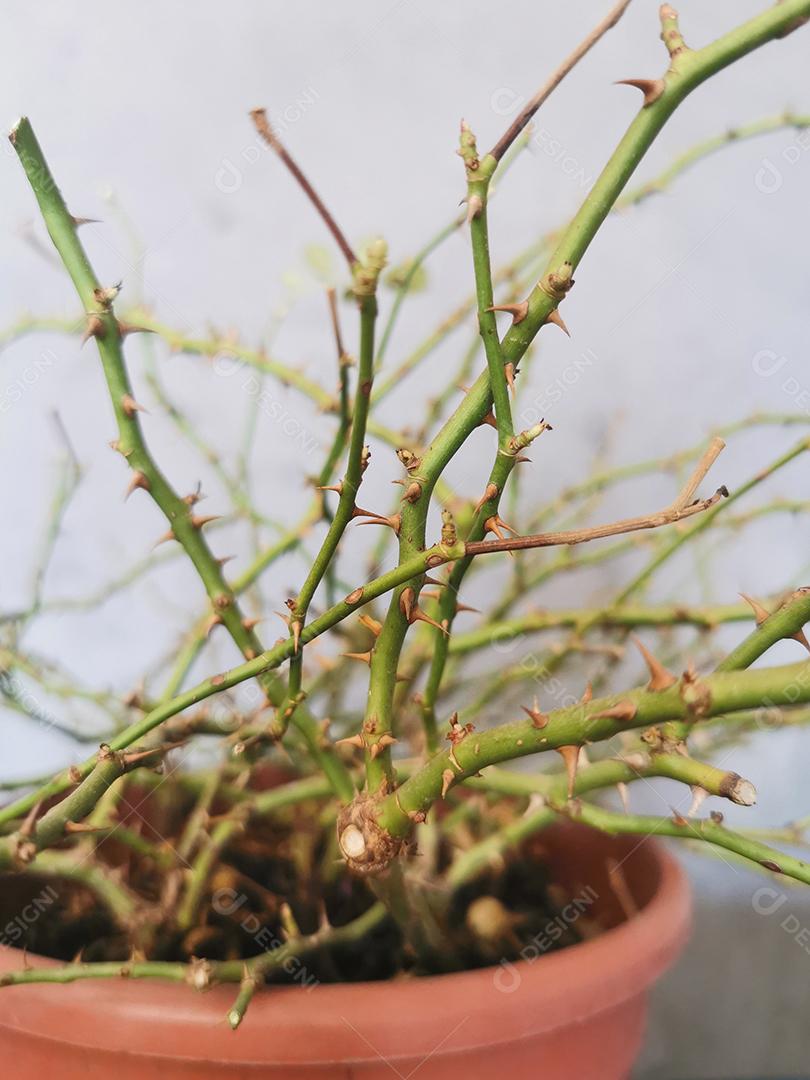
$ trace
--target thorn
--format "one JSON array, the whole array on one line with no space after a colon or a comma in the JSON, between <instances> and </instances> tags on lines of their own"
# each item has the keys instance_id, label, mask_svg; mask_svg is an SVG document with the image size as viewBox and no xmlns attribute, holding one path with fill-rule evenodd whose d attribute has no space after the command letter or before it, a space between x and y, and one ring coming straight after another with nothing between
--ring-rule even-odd
<instances>
[{"instance_id":1,"label":"thorn","mask_svg":"<svg viewBox=\"0 0 810 1080\"><path fill-rule=\"evenodd\" d=\"M120 401L121 406L126 416L132 418L136 412L149 412L141 405L129 394L124 394Z\"/></svg>"},{"instance_id":2,"label":"thorn","mask_svg":"<svg viewBox=\"0 0 810 1080\"><path fill-rule=\"evenodd\" d=\"M184 745L184 739L173 743L140 751L128 752L122 755L122 761L126 769L151 757L164 754L171 750Z\"/></svg>"},{"instance_id":3,"label":"thorn","mask_svg":"<svg viewBox=\"0 0 810 1080\"><path fill-rule=\"evenodd\" d=\"M80 348L92 337L102 338L104 334L104 323L100 316L92 314L87 317L86 327L84 332L80 341Z\"/></svg>"},{"instance_id":4,"label":"thorn","mask_svg":"<svg viewBox=\"0 0 810 1080\"><path fill-rule=\"evenodd\" d=\"M358 733L358 734L340 739L335 742L335 746L345 745L349 745L356 748L362 749L366 746L362 735Z\"/></svg>"},{"instance_id":5,"label":"thorn","mask_svg":"<svg viewBox=\"0 0 810 1080\"><path fill-rule=\"evenodd\" d=\"M486 519L484 526L485 532L492 532L501 540L506 539L502 529L514 535L518 535L517 531L496 514Z\"/></svg>"},{"instance_id":6,"label":"thorn","mask_svg":"<svg viewBox=\"0 0 810 1080\"><path fill-rule=\"evenodd\" d=\"M404 589L400 595L399 602L400 609L402 613L410 624L412 611L416 601L416 597L414 589L409 586Z\"/></svg>"},{"instance_id":7,"label":"thorn","mask_svg":"<svg viewBox=\"0 0 810 1080\"><path fill-rule=\"evenodd\" d=\"M479 426L489 426L497 430L497 422L493 412L490 410L482 419Z\"/></svg>"},{"instance_id":8,"label":"thorn","mask_svg":"<svg viewBox=\"0 0 810 1080\"><path fill-rule=\"evenodd\" d=\"M341 495L343 490L342 482L338 482L337 484L331 485L316 486L316 490L321 491L331 491Z\"/></svg>"},{"instance_id":9,"label":"thorn","mask_svg":"<svg viewBox=\"0 0 810 1080\"><path fill-rule=\"evenodd\" d=\"M572 799L574 792L579 760L580 747L575 745L559 746L556 749L563 759L565 766L568 781L567 792L567 798Z\"/></svg>"},{"instance_id":10,"label":"thorn","mask_svg":"<svg viewBox=\"0 0 810 1080\"><path fill-rule=\"evenodd\" d=\"M705 789L697 785L690 785L690 790L692 794L692 800L686 815L689 818L693 817L707 797L708 793Z\"/></svg>"},{"instance_id":11,"label":"thorn","mask_svg":"<svg viewBox=\"0 0 810 1080\"><path fill-rule=\"evenodd\" d=\"M627 85L641 90L643 94L643 105L646 107L652 104L660 98L663 93L665 88L665 84L663 79L658 79L631 78L616 81L615 85Z\"/></svg>"},{"instance_id":12,"label":"thorn","mask_svg":"<svg viewBox=\"0 0 810 1080\"><path fill-rule=\"evenodd\" d=\"M301 620L295 619L290 624L293 640L294 650L293 648L294 654L298 654L300 643L300 638L302 627Z\"/></svg>"},{"instance_id":13,"label":"thorn","mask_svg":"<svg viewBox=\"0 0 810 1080\"><path fill-rule=\"evenodd\" d=\"M170 529L165 533L157 540L153 546L155 548L168 541L177 540L175 535L174 530Z\"/></svg>"},{"instance_id":14,"label":"thorn","mask_svg":"<svg viewBox=\"0 0 810 1080\"><path fill-rule=\"evenodd\" d=\"M398 537L401 525L401 516L397 514L387 517L363 509L359 507L355 507L352 513L352 518L365 517L370 519L367 521L358 522L359 525L383 525L392 529Z\"/></svg>"},{"instance_id":15,"label":"thorn","mask_svg":"<svg viewBox=\"0 0 810 1080\"><path fill-rule=\"evenodd\" d=\"M532 722L532 726L537 729L541 730L546 727L549 721L549 716L541 712L536 696L532 707L521 706L522 710L529 716Z\"/></svg>"},{"instance_id":16,"label":"thorn","mask_svg":"<svg viewBox=\"0 0 810 1080\"><path fill-rule=\"evenodd\" d=\"M107 826L99 825L93 825L82 822L74 822L69 820L65 822L64 829L67 834L77 834L86 833L86 834L104 831Z\"/></svg>"},{"instance_id":17,"label":"thorn","mask_svg":"<svg viewBox=\"0 0 810 1080\"><path fill-rule=\"evenodd\" d=\"M623 810L625 814L629 813L629 791L628 786L624 781L619 781L616 785L617 791L623 807Z\"/></svg>"},{"instance_id":18,"label":"thorn","mask_svg":"<svg viewBox=\"0 0 810 1080\"><path fill-rule=\"evenodd\" d=\"M43 800L38 800L31 808L22 823L18 831L18 836L24 839L30 838L33 834L36 822L43 804Z\"/></svg>"},{"instance_id":19,"label":"thorn","mask_svg":"<svg viewBox=\"0 0 810 1080\"><path fill-rule=\"evenodd\" d=\"M611 889L619 903L625 917L629 920L638 914L638 909L623 872L621 864L618 860L610 858L606 862L608 874L608 879Z\"/></svg>"},{"instance_id":20,"label":"thorn","mask_svg":"<svg viewBox=\"0 0 810 1080\"><path fill-rule=\"evenodd\" d=\"M142 472L136 470L133 473L124 495L125 502L133 492L138 489L149 491L151 486L148 477Z\"/></svg>"},{"instance_id":21,"label":"thorn","mask_svg":"<svg viewBox=\"0 0 810 1080\"><path fill-rule=\"evenodd\" d=\"M96 223L101 223L100 219L95 219L71 215L71 219L75 227L80 227L87 224Z\"/></svg>"},{"instance_id":22,"label":"thorn","mask_svg":"<svg viewBox=\"0 0 810 1080\"><path fill-rule=\"evenodd\" d=\"M136 325L127 323L121 320L118 320L118 327L121 337L124 338L132 334L139 333L147 333L151 334L156 332L152 328L144 326Z\"/></svg>"},{"instance_id":23,"label":"thorn","mask_svg":"<svg viewBox=\"0 0 810 1080\"><path fill-rule=\"evenodd\" d=\"M528 299L518 303L510 303L502 305L494 305L486 309L487 312L508 312L512 317L512 324L514 325L523 321L527 317L529 305Z\"/></svg>"},{"instance_id":24,"label":"thorn","mask_svg":"<svg viewBox=\"0 0 810 1080\"><path fill-rule=\"evenodd\" d=\"M444 588L448 586L448 582L435 579L428 575L425 575L424 579L424 583L430 585L435 586L440 588Z\"/></svg>"},{"instance_id":25,"label":"thorn","mask_svg":"<svg viewBox=\"0 0 810 1080\"><path fill-rule=\"evenodd\" d=\"M515 376L515 368L514 364L510 362L504 366L504 373L507 385L514 401L516 393Z\"/></svg>"},{"instance_id":26,"label":"thorn","mask_svg":"<svg viewBox=\"0 0 810 1080\"><path fill-rule=\"evenodd\" d=\"M447 627L443 625L426 615L418 605L413 606L411 613L408 619L409 623L420 621L427 623L446 635L450 634Z\"/></svg>"},{"instance_id":27,"label":"thorn","mask_svg":"<svg viewBox=\"0 0 810 1080\"><path fill-rule=\"evenodd\" d=\"M557 308L554 308L548 315L545 320L545 324L552 324L557 326L570 338L571 335Z\"/></svg>"},{"instance_id":28,"label":"thorn","mask_svg":"<svg viewBox=\"0 0 810 1080\"><path fill-rule=\"evenodd\" d=\"M249 632L251 631L263 620L258 617L246 617L242 619L242 625L245 630Z\"/></svg>"},{"instance_id":29,"label":"thorn","mask_svg":"<svg viewBox=\"0 0 810 1080\"><path fill-rule=\"evenodd\" d=\"M215 627L222 624L222 619L219 614L213 613L207 620L203 629L203 637L208 638Z\"/></svg>"},{"instance_id":30,"label":"thorn","mask_svg":"<svg viewBox=\"0 0 810 1080\"><path fill-rule=\"evenodd\" d=\"M446 797L447 793L455 778L455 774L452 769L447 768L442 773L442 779L441 798L443 799Z\"/></svg>"},{"instance_id":31,"label":"thorn","mask_svg":"<svg viewBox=\"0 0 810 1080\"><path fill-rule=\"evenodd\" d=\"M467 206L466 223L470 224L473 219L479 217L483 210L483 201L479 195L474 194L467 200Z\"/></svg>"},{"instance_id":32,"label":"thorn","mask_svg":"<svg viewBox=\"0 0 810 1080\"><path fill-rule=\"evenodd\" d=\"M359 622L374 634L375 637L378 637L382 629L382 623L367 614L362 614L358 616Z\"/></svg>"},{"instance_id":33,"label":"thorn","mask_svg":"<svg viewBox=\"0 0 810 1080\"><path fill-rule=\"evenodd\" d=\"M754 613L756 625L760 626L770 617L770 613L760 604L750 596L744 593L738 594L750 605Z\"/></svg>"},{"instance_id":34,"label":"thorn","mask_svg":"<svg viewBox=\"0 0 810 1080\"><path fill-rule=\"evenodd\" d=\"M650 673L650 680L647 685L647 689L654 692L666 690L677 682L677 678L662 665L660 661L649 651L638 637L632 634L634 642L641 653Z\"/></svg>"},{"instance_id":35,"label":"thorn","mask_svg":"<svg viewBox=\"0 0 810 1080\"><path fill-rule=\"evenodd\" d=\"M201 529L208 524L221 519L223 515L209 515L205 516L195 515L191 515L190 520L192 527L198 530Z\"/></svg>"},{"instance_id":36,"label":"thorn","mask_svg":"<svg viewBox=\"0 0 810 1080\"><path fill-rule=\"evenodd\" d=\"M481 613L480 609L461 603L457 602L455 609L456 613L468 612L471 613Z\"/></svg>"},{"instance_id":37,"label":"thorn","mask_svg":"<svg viewBox=\"0 0 810 1080\"><path fill-rule=\"evenodd\" d=\"M592 714L588 719L606 718L615 719L621 722L629 722L633 720L638 712L637 707L634 702L626 699L617 703L609 708L597 713Z\"/></svg>"},{"instance_id":38,"label":"thorn","mask_svg":"<svg viewBox=\"0 0 810 1080\"><path fill-rule=\"evenodd\" d=\"M371 745L370 750L370 756L373 761L377 756L390 746L395 744L398 740L387 732L382 734L376 742Z\"/></svg>"},{"instance_id":39,"label":"thorn","mask_svg":"<svg viewBox=\"0 0 810 1080\"><path fill-rule=\"evenodd\" d=\"M478 513L484 504L497 498L500 493L499 487L493 483L489 483L485 489L483 494L474 507L474 514Z\"/></svg>"},{"instance_id":40,"label":"thorn","mask_svg":"<svg viewBox=\"0 0 810 1080\"><path fill-rule=\"evenodd\" d=\"M506 530L514 535L518 535L516 530L511 527L496 514L486 519L484 523L484 532L492 532L501 540L505 540L506 538L502 530ZM513 551L507 552L512 559L516 556Z\"/></svg>"},{"instance_id":41,"label":"thorn","mask_svg":"<svg viewBox=\"0 0 810 1080\"><path fill-rule=\"evenodd\" d=\"M795 640L804 646L807 651L810 652L810 643L807 638L803 630L798 630L795 634L791 635L791 639Z\"/></svg>"},{"instance_id":42,"label":"thorn","mask_svg":"<svg viewBox=\"0 0 810 1080\"><path fill-rule=\"evenodd\" d=\"M422 486L417 481L413 481L409 485L404 493L403 500L411 504L417 503L422 494Z\"/></svg>"},{"instance_id":43,"label":"thorn","mask_svg":"<svg viewBox=\"0 0 810 1080\"><path fill-rule=\"evenodd\" d=\"M587 704L592 700L593 696L593 691L592 684L588 682L582 695L580 699L580 704Z\"/></svg>"},{"instance_id":44,"label":"thorn","mask_svg":"<svg viewBox=\"0 0 810 1080\"><path fill-rule=\"evenodd\" d=\"M342 657L362 662L370 665L372 656L372 651L366 652L347 652L340 654Z\"/></svg>"}]
</instances>

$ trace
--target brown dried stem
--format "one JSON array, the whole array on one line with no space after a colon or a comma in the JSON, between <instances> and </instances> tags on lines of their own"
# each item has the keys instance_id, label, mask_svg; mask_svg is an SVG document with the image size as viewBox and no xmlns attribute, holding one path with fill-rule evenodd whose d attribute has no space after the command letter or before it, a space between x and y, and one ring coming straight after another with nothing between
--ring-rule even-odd
<instances>
[{"instance_id":1,"label":"brown dried stem","mask_svg":"<svg viewBox=\"0 0 810 1080\"><path fill-rule=\"evenodd\" d=\"M602 538L655 528L675 523L703 512L716 504L719 499L728 495L727 489L723 486L709 498L691 501L698 486L725 445L721 439L715 438L712 442L675 500L669 506L658 512L602 525L574 530L505 538L492 541L470 542L465 545L465 555L472 556L482 554L567 545L571 546Z\"/></svg>"},{"instance_id":2,"label":"brown dried stem","mask_svg":"<svg viewBox=\"0 0 810 1080\"><path fill-rule=\"evenodd\" d=\"M545 101L568 74L602 37L609 30L616 25L629 5L630 0L620 0L605 17L579 44L558 67L524 107L489 153L498 162Z\"/></svg>"},{"instance_id":3,"label":"brown dried stem","mask_svg":"<svg viewBox=\"0 0 810 1080\"><path fill-rule=\"evenodd\" d=\"M359 260L341 229L303 172L278 138L269 121L264 108L256 108L249 112L255 127L260 136L276 153L309 199L329 230L347 261L350 271Z\"/></svg>"}]
</instances>

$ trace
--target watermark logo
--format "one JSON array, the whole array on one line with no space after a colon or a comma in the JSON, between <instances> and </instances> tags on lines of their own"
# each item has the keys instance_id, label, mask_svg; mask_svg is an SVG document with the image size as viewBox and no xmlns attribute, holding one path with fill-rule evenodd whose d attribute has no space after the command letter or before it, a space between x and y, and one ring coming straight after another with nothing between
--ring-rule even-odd
<instances>
[{"instance_id":1,"label":"watermark logo","mask_svg":"<svg viewBox=\"0 0 810 1080\"><path fill-rule=\"evenodd\" d=\"M44 373L52 368L58 359L55 353L51 350L45 350L32 363L27 366L19 376L0 391L0 415L8 412L12 406L20 401L28 390L38 383Z\"/></svg>"},{"instance_id":2,"label":"watermark logo","mask_svg":"<svg viewBox=\"0 0 810 1080\"><path fill-rule=\"evenodd\" d=\"M759 167L754 174L754 185L761 194L771 195L777 193L783 185L784 181L783 169L768 157L763 157ZM795 166L810 148L810 129L805 129L796 133L794 141L782 150L780 157L783 168Z\"/></svg>"},{"instance_id":3,"label":"watermark logo","mask_svg":"<svg viewBox=\"0 0 810 1080\"><path fill-rule=\"evenodd\" d=\"M58 894L52 885L48 885L36 896L11 920L4 925L0 931L0 943L9 946L20 944L27 936L29 930L38 920L43 913L51 907L58 898Z\"/></svg>"},{"instance_id":4,"label":"watermark logo","mask_svg":"<svg viewBox=\"0 0 810 1080\"><path fill-rule=\"evenodd\" d=\"M755 891L752 897L752 906L755 912L766 917L772 917L783 910L788 901L788 895L770 886L763 886ZM794 913L788 912L779 919L779 927L794 940L804 951L810 955L810 927L804 925Z\"/></svg>"},{"instance_id":5,"label":"watermark logo","mask_svg":"<svg viewBox=\"0 0 810 1080\"><path fill-rule=\"evenodd\" d=\"M263 152L268 152L268 148L261 142L256 141L248 144L240 151L237 163L227 157L222 159L214 175L214 185L223 194L233 194L240 190L243 184L245 168L256 163ZM318 102L320 95L314 87L309 86L297 94L294 100L286 105L276 114L269 119L276 134L282 135L303 117Z\"/></svg>"},{"instance_id":6,"label":"watermark logo","mask_svg":"<svg viewBox=\"0 0 810 1080\"><path fill-rule=\"evenodd\" d=\"M527 963L532 963L553 948L576 922L593 904L598 898L598 894L592 886L586 886L562 908L554 918L547 921L541 929L520 951L519 959ZM502 959L493 977L495 988L503 993L512 993L519 989L523 979L516 964L506 959Z\"/></svg>"},{"instance_id":7,"label":"watermark logo","mask_svg":"<svg viewBox=\"0 0 810 1080\"><path fill-rule=\"evenodd\" d=\"M243 391L256 399L261 412L279 426L283 434L308 455L316 452L319 448L320 442L283 403L266 387L245 362L231 353L221 352L214 357L213 368L217 375L224 378L231 378L241 376L240 386Z\"/></svg>"},{"instance_id":8,"label":"watermark logo","mask_svg":"<svg viewBox=\"0 0 810 1080\"><path fill-rule=\"evenodd\" d=\"M546 128L534 125L527 144L528 149L532 152L549 158L563 173L583 190L590 190L596 178L587 172L581 162L569 150L564 143ZM498 117L508 117L517 113L529 100L509 87L499 87L490 96L490 107Z\"/></svg>"},{"instance_id":9,"label":"watermark logo","mask_svg":"<svg viewBox=\"0 0 810 1080\"><path fill-rule=\"evenodd\" d=\"M212 896L212 906L219 915L236 918L243 931L253 939L257 946L266 952L272 952L284 948L285 942L261 923L255 915L248 911L240 911L248 901L247 896L228 887L217 890ZM305 990L310 990L319 985L319 980L311 974L297 956L291 954L284 957L279 966L295 983L299 983Z\"/></svg>"},{"instance_id":10,"label":"watermark logo","mask_svg":"<svg viewBox=\"0 0 810 1080\"><path fill-rule=\"evenodd\" d=\"M770 379L780 375L789 363L789 358L769 349L761 349L752 357L752 367L755 373L763 378ZM779 386L782 392L789 397L795 406L806 415L810 416L810 387L801 383L794 375L787 373L780 378Z\"/></svg>"}]
</instances>

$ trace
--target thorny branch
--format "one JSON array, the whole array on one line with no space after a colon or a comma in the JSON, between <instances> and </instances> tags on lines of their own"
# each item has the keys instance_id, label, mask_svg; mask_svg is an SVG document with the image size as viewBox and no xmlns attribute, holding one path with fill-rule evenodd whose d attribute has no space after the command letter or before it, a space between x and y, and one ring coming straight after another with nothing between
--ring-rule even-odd
<instances>
[{"instance_id":1,"label":"thorny branch","mask_svg":"<svg viewBox=\"0 0 810 1080\"><path fill-rule=\"evenodd\" d=\"M572 68L621 17L630 0L622 0L560 65L483 158L467 124L460 134L467 184L466 211L435 234L407 269L375 354L378 285L386 262L385 244L375 240L359 258L317 192L274 133L263 108L250 113L258 134L277 154L310 200L346 259L359 318L357 366L349 357L338 320L335 291L328 296L338 363L337 391L226 334L194 338L165 326L146 311L124 319L113 310L119 288L97 280L76 232L85 223L68 212L27 119L11 135L59 255L80 294L86 337L95 339L118 428L117 446L130 469L130 491L148 493L167 518L168 532L197 570L211 606L177 650L163 694L140 691L127 702L137 715L123 727L118 702L58 680L20 644L22 630L50 605L42 563L29 610L1 618L3 670L107 711L114 732L97 753L20 795L0 810L0 866L82 879L125 926L135 926L137 899L98 870L86 836L113 834L166 867L172 858L114 818L127 773L147 777L173 747L197 735L220 736L233 752L201 781L180 847L191 866L179 886L177 927L191 932L224 849L247 822L302 800L333 798L343 858L358 873L377 875L402 856L407 838L439 800L454 804L446 820L425 825L433 843L454 815L468 812L461 791L532 801L506 824L482 823L477 842L452 858L444 877L450 889L470 879L561 815L607 831L668 835L727 849L767 870L810 882L807 864L769 848L757 835L726 830L719 815L695 817L707 796L751 806L756 793L750 780L691 755L704 729L743 730L764 708L781 723L806 723L810 698L810 662L750 669L773 645L788 638L805 649L810 591L792 588L777 606L748 598L757 627L720 660L673 674L646 644L638 643L649 681L622 693L585 691L579 704L544 710L536 700L523 707L525 718L477 731L478 714L493 697L504 713L512 671L488 672L490 687L471 703L463 661L494 639L568 626L572 637L557 646L549 668L603 648L608 675L623 647L584 641L589 630L625 632L692 625L707 639L717 625L744 617L740 605L627 603L682 546L711 527L721 512L810 449L806 436L733 492L698 498L698 489L724 444L718 435L701 454L675 500L659 512L594 526L582 525L596 498L624 477L666 472L694 460L695 450L593 476L529 512L517 533L500 516L528 447L550 428L544 421L516 434L511 402L537 332L549 321L568 332L557 310L574 284L574 272L603 221L615 208L640 203L702 157L739 138L809 122L787 113L693 147L657 178L622 195L630 177L674 110L692 90L719 70L810 18L810 0L784 0L703 49L690 49L669 4L659 11L669 67L660 78L622 80L642 92L641 108L574 218L565 228L541 237L499 270L490 265L488 207L492 182L527 142L529 120ZM304 396L335 426L314 498L299 525L285 525L232 582L208 544L215 520L196 511L199 491L180 497L160 470L145 439L124 356L128 337L139 330L154 330L172 349L210 357L224 349ZM228 1022L237 1028L262 980L286 960L330 944L360 940L390 914L421 948L401 861L377 886L391 908L376 902L357 920L308 935L292 929L284 945L251 962L84 964L14 972L0 977L1 985L115 976L171 978L202 988L217 980L239 984ZM373 389L403 300L427 256L466 223L470 230L474 291ZM514 604L555 575L623 557L637 541L627 539L580 561L567 554L578 544L661 529L645 565L604 604L506 617ZM480 341L466 352L460 371L473 374L482 343L486 367L453 410L455 375L437 388L417 437L390 430L373 410L475 311ZM515 561L514 582L467 635L453 635L460 590L479 555L561 547L560 559L536 568L527 554ZM288 635L266 649L242 606L244 592L293 547L309 559L299 594L286 598ZM690 812L663 819L615 813L583 798L648 777L672 778L692 791ZM367 437L398 451L403 498L391 513L364 510L356 497L370 458ZM475 504L456 495L444 475L451 462L481 424L497 430L495 455ZM377 545L366 583L350 589L338 561L350 522L376 525L399 546L396 566L381 573L386 544ZM257 678L275 711L269 722L259 710L232 720L189 709ZM244 661L181 691L210 631L224 624ZM298 780L260 795L245 789L255 757L281 758L284 737ZM357 732L348 667L359 659L368 665L368 701ZM140 580L162 554L117 577L86 603L90 607ZM429 670L416 702L425 732L406 758L393 748L410 741L411 696L426 666ZM498 766L532 753L559 762L550 772L528 777ZM252 505L250 492L235 492L235 504L259 532L273 524ZM212 450L154 384L181 432L210 457ZM330 630L340 636L346 663L309 648ZM49 559L69 490L59 490L44 551ZM39 327L72 328L72 323L24 317L6 339ZM441 538L427 540L433 498L443 504ZM318 525L322 536L311 554L300 533ZM788 415L755 420L786 426L807 420ZM582 750L596 743L607 756L591 763ZM412 651L403 649L412 625L423 623ZM795 500L771 508L801 514L807 506ZM509 313L513 325L500 337L497 312ZM212 819L214 798L226 799L228 811ZM339 496L334 511L326 507L324 488ZM442 734L437 719L445 705L451 719ZM362 771L349 760L354 749L363 751ZM742 529L756 510L739 515L733 526ZM373 605L389 595L385 617ZM311 657L325 669L313 676Z\"/></svg>"}]
</instances>

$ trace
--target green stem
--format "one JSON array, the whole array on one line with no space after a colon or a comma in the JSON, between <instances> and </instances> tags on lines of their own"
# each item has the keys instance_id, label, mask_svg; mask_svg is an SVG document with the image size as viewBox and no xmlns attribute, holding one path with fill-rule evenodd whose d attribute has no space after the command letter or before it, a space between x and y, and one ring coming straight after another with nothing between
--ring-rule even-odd
<instances>
[{"instance_id":1,"label":"green stem","mask_svg":"<svg viewBox=\"0 0 810 1080\"><path fill-rule=\"evenodd\" d=\"M201 701L280 665L292 655L292 638L281 642L255 659L213 676L171 699L161 703L110 740L110 747L115 751L132 745L167 720ZM419 578L430 569L461 557L463 553L463 544L448 548L439 543L354 591L305 627L301 635L301 643L307 644L371 601L410 580ZM93 756L59 773L45 785L0 809L0 824L17 818L41 800L63 792L88 775L98 762L98 755ZM348 774L352 792L356 789Z\"/></svg>"},{"instance_id":2,"label":"green stem","mask_svg":"<svg viewBox=\"0 0 810 1080\"><path fill-rule=\"evenodd\" d=\"M451 655L461 655L545 630L567 627L579 631L584 627L619 628L661 627L687 625L709 630L726 623L751 621L752 613L748 603L693 605L669 604L652 605L630 604L600 608L579 608L532 612L507 620L486 624L474 630L455 635L448 646ZM769 639L771 643L786 635L779 632L779 626L797 622L796 630L801 627L801 611L810 609L810 602L806 602L765 633L759 633L753 642L748 639L739 646L741 656L750 654ZM748 663L741 663L734 666L747 667ZM804 621L810 619L809 614L804 616ZM720 670L733 670L724 666Z\"/></svg>"},{"instance_id":3,"label":"green stem","mask_svg":"<svg viewBox=\"0 0 810 1080\"><path fill-rule=\"evenodd\" d=\"M729 850L767 870L790 877L806 884L810 884L810 865L790 855L773 848L746 835L729 830L720 823L710 819L663 818L611 812L587 803L582 802L577 804L559 805L554 808L559 812L612 835L629 834L653 837L662 836L701 841Z\"/></svg>"},{"instance_id":4,"label":"green stem","mask_svg":"<svg viewBox=\"0 0 810 1080\"><path fill-rule=\"evenodd\" d=\"M447 882L454 888L472 879L489 867L499 863L507 851L515 848L531 835L551 824L557 816L548 803L558 803L567 799L568 781L566 775L533 775L513 772L495 767L480 779L473 778L467 781L468 786L495 793L513 796L541 796L541 805L528 810L457 856L447 874ZM699 787L711 794L749 805L754 797L753 786L735 773L722 770L676 753L656 753L631 762L615 759L600 761L577 771L572 794L576 798L588 792L614 786L621 783L628 784L642 778L666 777Z\"/></svg>"},{"instance_id":5,"label":"green stem","mask_svg":"<svg viewBox=\"0 0 810 1080\"><path fill-rule=\"evenodd\" d=\"M669 118L686 97L703 82L740 58L789 31L800 19L810 14L810 0L785 0L746 22L700 50L685 49L672 58L670 67L663 79L663 89L657 99L643 107L631 124L549 259L548 273L557 273L568 264L574 270L639 163ZM559 301L546 274L529 296L529 306L526 318L508 331L502 343L506 361L519 359Z\"/></svg>"},{"instance_id":6,"label":"green stem","mask_svg":"<svg viewBox=\"0 0 810 1080\"><path fill-rule=\"evenodd\" d=\"M297 624L297 634L303 628L310 604L319 585L329 569L344 533L353 517L356 505L356 496L361 483L364 469L364 451L374 367L374 335L377 312L376 296L372 293L360 298L360 346L357 385L351 424L351 434L346 471L342 481L338 505L320 549L313 561L306 579L291 609L291 626ZM302 687L302 650L295 650L291 661L287 699L279 709L273 731L274 737L282 737L290 718L294 713Z\"/></svg>"},{"instance_id":7,"label":"green stem","mask_svg":"<svg viewBox=\"0 0 810 1080\"><path fill-rule=\"evenodd\" d=\"M810 702L810 661L789 666L711 674L695 682L684 679L665 691L635 690L552 712L541 727L532 718L505 724L480 733L471 734L450 750L438 753L401 785L395 794L384 798L379 807L378 824L394 836L406 836L412 827L409 813L426 812L441 794L447 778L455 785L489 765L552 749L603 741L623 731L671 721L701 718L764 705L780 705Z\"/></svg>"},{"instance_id":8,"label":"green stem","mask_svg":"<svg viewBox=\"0 0 810 1080\"><path fill-rule=\"evenodd\" d=\"M9 136L20 159L38 203L51 238L71 278L88 317L88 330L96 339L119 432L118 447L139 485L145 488L167 518L171 537L179 541L198 573L211 602L213 617L224 624L242 654L249 659L264 651L258 636L245 620L232 588L227 584L220 565L209 549L201 528L206 521L194 513L194 499L179 497L158 468L145 443L138 419L138 407L132 394L123 354L124 331L113 313L112 302L117 290L102 289L78 237L77 226L55 182L28 119L22 117ZM354 787L350 775L331 747L327 745L315 719L300 709L295 712L295 722L309 745L309 751L333 782L337 796L347 801L352 798ZM279 705L284 699L283 688L262 670L260 682L272 703Z\"/></svg>"},{"instance_id":9,"label":"green stem","mask_svg":"<svg viewBox=\"0 0 810 1080\"><path fill-rule=\"evenodd\" d=\"M356 919L340 927L327 927L311 935L290 940L246 962L239 960L214 961L200 960L188 964L156 961L124 961L68 964L60 967L30 968L0 974L0 986L27 985L39 983L64 984L80 980L102 978L156 978L185 983L202 990L219 983L241 983L247 974L261 981L273 971L320 948L345 944L359 941L383 922L387 915L384 905L377 903Z\"/></svg>"},{"instance_id":10,"label":"green stem","mask_svg":"<svg viewBox=\"0 0 810 1080\"><path fill-rule=\"evenodd\" d=\"M797 590L789 597L717 666L716 671L726 672L745 669L749 667L780 640L795 637L810 619L810 588L802 588Z\"/></svg>"}]
</instances>

